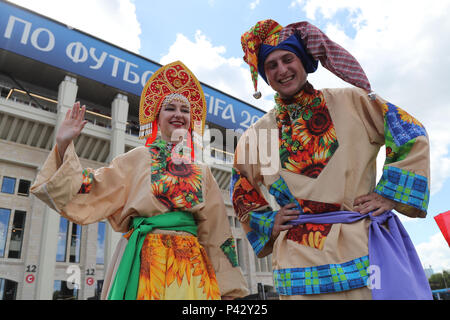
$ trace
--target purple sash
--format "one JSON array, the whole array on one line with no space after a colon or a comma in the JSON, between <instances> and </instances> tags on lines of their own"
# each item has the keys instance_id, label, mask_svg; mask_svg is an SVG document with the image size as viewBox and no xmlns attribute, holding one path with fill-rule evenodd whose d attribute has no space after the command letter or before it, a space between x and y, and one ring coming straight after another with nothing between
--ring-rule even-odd
<instances>
[{"instance_id":1,"label":"purple sash","mask_svg":"<svg viewBox=\"0 0 450 320\"><path fill-rule=\"evenodd\" d=\"M317 224L352 223L368 217L372 220L369 229L369 241L368 245L369 255L369 262L372 267L378 267L379 273L374 272L369 279L369 283L372 276L375 280L375 284L371 287L373 300L433 300L431 290L420 261L413 244L399 219L392 211L388 211L378 216L372 216L372 213L363 215L357 212L347 211L332 212L317 214L302 214L296 219L289 223L295 225L299 224L310 223ZM381 225L387 222L389 231Z\"/></svg>"}]
</instances>

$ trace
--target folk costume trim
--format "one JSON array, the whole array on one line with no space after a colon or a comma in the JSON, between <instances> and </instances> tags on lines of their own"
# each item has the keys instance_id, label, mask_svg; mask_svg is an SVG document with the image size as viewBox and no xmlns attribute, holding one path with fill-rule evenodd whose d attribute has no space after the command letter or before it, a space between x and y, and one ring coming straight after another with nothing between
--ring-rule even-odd
<instances>
[{"instance_id":1,"label":"folk costume trim","mask_svg":"<svg viewBox=\"0 0 450 320\"><path fill-rule=\"evenodd\" d=\"M302 199L296 199L292 194L283 178L281 177L270 186L269 193L274 196L280 207L293 203L298 205L291 210L298 210L302 214L313 214L339 211L342 205L335 203L327 203ZM256 254L258 255L270 239L274 223L275 217L278 211L272 211L253 204L255 208L247 213L251 230L246 234L247 238ZM332 224L318 224L306 223L304 224L295 225L286 233L286 238L297 243L319 250L323 250L326 238L332 227ZM234 174L239 177L235 170ZM232 189L232 200L233 198L233 187ZM247 183L251 186L247 180Z\"/></svg>"},{"instance_id":2,"label":"folk costume trim","mask_svg":"<svg viewBox=\"0 0 450 320\"><path fill-rule=\"evenodd\" d=\"M428 207L430 190L428 186L429 182L427 177L399 168L390 165L407 158L418 137L423 136L427 136L426 130L422 124L412 116L397 106L388 102L383 104L382 108L384 119L384 127L386 151L386 158L382 176L374 191L384 197L393 200L397 202L420 210L426 212Z\"/></svg>"},{"instance_id":3,"label":"folk costume trim","mask_svg":"<svg viewBox=\"0 0 450 320\"><path fill-rule=\"evenodd\" d=\"M359 288L367 286L369 275L367 269L370 265L368 255L339 264L329 264L325 265L301 268L293 268L273 270L274 276L274 284L278 293L284 295L299 295L318 294L340 292Z\"/></svg>"},{"instance_id":4,"label":"folk costume trim","mask_svg":"<svg viewBox=\"0 0 450 320\"><path fill-rule=\"evenodd\" d=\"M276 108L276 120L279 132L280 159L282 168L297 174L304 175L311 178L317 178L328 163L336 151L339 145L334 125L327 107L323 94L320 90L316 90L307 82L302 90L294 98L292 103L286 104L277 93L275 96Z\"/></svg>"},{"instance_id":5,"label":"folk costume trim","mask_svg":"<svg viewBox=\"0 0 450 320\"><path fill-rule=\"evenodd\" d=\"M249 219L249 226L253 230L246 234L246 235L252 247L257 255L259 254L271 237L275 218L277 211L271 211L252 211L248 213Z\"/></svg>"},{"instance_id":6,"label":"folk costume trim","mask_svg":"<svg viewBox=\"0 0 450 320\"><path fill-rule=\"evenodd\" d=\"M193 73L180 61L177 61L166 65L157 70L147 82L143 89L141 96L139 113L140 129L139 139L143 139L148 138L146 145L150 145L156 138L158 129L157 126L157 119L163 103L171 102L171 98L184 98L189 102L190 106L191 123L190 130L191 141L190 145L193 146L192 131L201 136L203 135L206 118L206 103L204 93L199 82Z\"/></svg>"},{"instance_id":7,"label":"folk costume trim","mask_svg":"<svg viewBox=\"0 0 450 320\"><path fill-rule=\"evenodd\" d=\"M290 203L294 203L298 205L292 210L299 210L301 215L303 214L313 214L331 212L340 210L341 205L334 203L327 203L301 199L296 199L292 194L283 178L281 176L276 182L272 184L268 192L274 196L278 204L282 207ZM333 224L318 224L306 223L295 225L287 232L286 238L290 240L306 246L320 250L322 251L328 234L331 230Z\"/></svg>"},{"instance_id":8,"label":"folk costume trim","mask_svg":"<svg viewBox=\"0 0 450 320\"><path fill-rule=\"evenodd\" d=\"M424 176L419 175L409 171L390 166L384 166L382 176L374 191L384 197L406 205L411 206L420 210L426 212L428 207L430 190L429 192L428 179Z\"/></svg>"},{"instance_id":9,"label":"folk costume trim","mask_svg":"<svg viewBox=\"0 0 450 320\"><path fill-rule=\"evenodd\" d=\"M232 167L232 172L230 184L230 195L231 201L233 205L234 210L237 216L240 221L246 221L248 216L248 212L267 206L268 204L264 197L260 194L248 180L248 179L237 170Z\"/></svg>"},{"instance_id":10,"label":"folk costume trim","mask_svg":"<svg viewBox=\"0 0 450 320\"><path fill-rule=\"evenodd\" d=\"M426 131L424 127L420 122L405 111L398 107L390 103L386 103L382 105L383 110L383 114L385 121L385 132L386 136L392 140L397 148L401 147L414 139L419 136L427 136ZM402 155L404 156L408 155L403 153Z\"/></svg>"},{"instance_id":11,"label":"folk costume trim","mask_svg":"<svg viewBox=\"0 0 450 320\"><path fill-rule=\"evenodd\" d=\"M233 267L235 267L239 266L238 258L236 250L235 238L228 238L220 247L225 255L228 259Z\"/></svg>"},{"instance_id":12,"label":"folk costume trim","mask_svg":"<svg viewBox=\"0 0 450 320\"><path fill-rule=\"evenodd\" d=\"M150 146L149 151L152 155L151 172L151 186L153 195L170 210L179 210L189 208L203 202L202 183L202 170L200 166L183 160L183 156L176 160L172 159L174 152L175 145L158 139Z\"/></svg>"},{"instance_id":13,"label":"folk costume trim","mask_svg":"<svg viewBox=\"0 0 450 320\"><path fill-rule=\"evenodd\" d=\"M90 192L91 190L94 179L94 175L93 172L87 169L84 169L82 172L82 184L79 191L77 192L80 194L86 194Z\"/></svg>"}]
</instances>

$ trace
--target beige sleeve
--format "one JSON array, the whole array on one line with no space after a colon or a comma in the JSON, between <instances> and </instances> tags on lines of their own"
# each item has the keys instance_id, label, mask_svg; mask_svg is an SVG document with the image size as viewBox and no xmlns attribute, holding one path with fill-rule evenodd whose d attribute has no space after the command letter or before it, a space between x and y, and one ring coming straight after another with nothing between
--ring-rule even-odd
<instances>
[{"instance_id":1,"label":"beige sleeve","mask_svg":"<svg viewBox=\"0 0 450 320\"><path fill-rule=\"evenodd\" d=\"M243 276L241 268L234 263L237 256L236 250L234 246L235 241L232 235L225 207L221 192L209 168L205 166L204 175L205 185L205 205L200 211L197 218L198 230L198 238L200 243L205 249L211 261L215 271L220 291L222 296L230 296L236 298L245 296L249 293L246 282Z\"/></svg>"},{"instance_id":2,"label":"beige sleeve","mask_svg":"<svg viewBox=\"0 0 450 320\"><path fill-rule=\"evenodd\" d=\"M386 146L386 156L383 170L383 174L374 191L386 198L396 201L395 210L411 217L426 217L430 191L430 151L428 135L423 125L410 114L401 108L377 96L375 100L371 100L364 90L354 90L354 98L360 103L354 103L369 135L371 142Z\"/></svg>"},{"instance_id":3,"label":"beige sleeve","mask_svg":"<svg viewBox=\"0 0 450 320\"><path fill-rule=\"evenodd\" d=\"M102 220L108 218L112 219L114 215L119 215L126 201L128 195L127 174L121 167L122 156L115 158L108 167L103 167L96 170L90 169L84 170L91 177L89 188L85 193L79 193L83 183L83 173L83 169L75 151L73 143L71 143L65 153L63 161L61 162L56 145L51 151L31 188L33 194L59 213L64 217L75 223L82 225L94 223ZM112 223L113 229L118 223Z\"/></svg>"},{"instance_id":4,"label":"beige sleeve","mask_svg":"<svg viewBox=\"0 0 450 320\"><path fill-rule=\"evenodd\" d=\"M250 225L250 218L249 214L252 212L264 212L271 209L259 186L262 181L259 153L256 147L258 143L256 130L252 125L244 134L240 139L236 148L232 173L230 189L231 200L236 215L241 223L242 227L246 234L248 240L252 246L256 255L261 258L270 254L273 249L273 242L271 239L271 235L262 233L258 230L254 230Z\"/></svg>"}]
</instances>

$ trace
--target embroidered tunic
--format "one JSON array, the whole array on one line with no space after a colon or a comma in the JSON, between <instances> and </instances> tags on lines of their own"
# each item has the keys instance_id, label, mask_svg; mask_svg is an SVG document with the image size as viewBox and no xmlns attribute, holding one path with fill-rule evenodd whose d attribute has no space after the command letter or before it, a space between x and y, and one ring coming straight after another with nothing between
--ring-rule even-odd
<instances>
[{"instance_id":1,"label":"embroidered tunic","mask_svg":"<svg viewBox=\"0 0 450 320\"><path fill-rule=\"evenodd\" d=\"M56 145L50 153L32 188L32 193L63 216L77 224L85 225L107 219L116 232L129 232L120 240L112 261L106 274L102 298L106 298L108 289L113 281L129 236L133 230L129 231L133 217L152 217L169 212L178 211L188 212L194 217L197 227L197 237L187 232L156 230L146 235L141 251L141 262L137 299L218 299L222 296L242 297L248 294L247 286L237 262L233 239L220 190L208 166L193 164L186 164L171 158L172 145L167 146L163 140L157 140L149 148L138 147L113 159L110 166L95 170L82 168L71 142L61 163Z\"/></svg>"},{"instance_id":2,"label":"embroidered tunic","mask_svg":"<svg viewBox=\"0 0 450 320\"><path fill-rule=\"evenodd\" d=\"M373 192L395 201L397 211L411 217L425 217L429 198L429 151L428 138L423 125L402 109L378 97L374 101L370 100L365 90L354 88L316 90L308 83L291 104L287 104L275 95L276 106L245 132L237 145L230 192L235 211L256 254L260 257L273 253L274 285L282 297L309 298L319 297L330 298L329 292L336 297L371 298L370 292L367 288L368 246L368 235L369 219L347 224L301 224L281 233L274 242L270 238L277 209L270 207L264 194L264 189L274 196L280 207L292 195L301 207L301 214L340 211L353 211L353 203L357 197ZM386 144L386 159L380 181L376 182L376 158L380 147ZM276 147L268 151L265 145L272 140Z\"/></svg>"}]
</instances>

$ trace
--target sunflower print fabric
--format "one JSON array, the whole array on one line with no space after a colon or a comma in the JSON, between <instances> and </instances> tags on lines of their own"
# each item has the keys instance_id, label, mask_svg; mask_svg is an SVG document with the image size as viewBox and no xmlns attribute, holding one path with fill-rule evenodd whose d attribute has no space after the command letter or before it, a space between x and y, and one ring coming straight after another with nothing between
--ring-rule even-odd
<instances>
[{"instance_id":1,"label":"sunflower print fabric","mask_svg":"<svg viewBox=\"0 0 450 320\"><path fill-rule=\"evenodd\" d=\"M339 211L341 207L341 205L337 203L327 203L301 199L296 199L292 194L283 178L281 176L277 181L272 184L269 191L275 198L280 207L282 207L290 203L294 203L298 205L295 209L300 211L300 214L312 214ZM315 224L308 223L304 224L296 225L289 229L286 236L287 239L294 241L302 245L309 246L316 249L322 250L328 234L332 228L332 224Z\"/></svg>"},{"instance_id":2,"label":"sunflower print fabric","mask_svg":"<svg viewBox=\"0 0 450 320\"><path fill-rule=\"evenodd\" d=\"M275 95L276 109L276 119L279 132L280 158L282 168L297 174L304 175L311 178L317 178L325 167L339 146L334 126L323 96L322 92L314 89L307 81L304 89L295 98L294 102L290 104L285 104L278 94Z\"/></svg>"},{"instance_id":3,"label":"sunflower print fabric","mask_svg":"<svg viewBox=\"0 0 450 320\"><path fill-rule=\"evenodd\" d=\"M201 167L195 164L187 163L181 154L174 152L178 159L172 159L172 152L175 146L162 140L156 140L150 147L150 152L152 156L151 173L151 182L152 192L158 200L171 210L191 208L199 203L203 202L202 185L202 174Z\"/></svg>"},{"instance_id":4,"label":"sunflower print fabric","mask_svg":"<svg viewBox=\"0 0 450 320\"><path fill-rule=\"evenodd\" d=\"M246 216L249 212L268 205L268 204L264 197L258 193L258 192L248 180L247 178L234 168L232 168L232 173L230 183L230 198L233 205L234 210L237 216L241 221L246 219Z\"/></svg>"},{"instance_id":5,"label":"sunflower print fabric","mask_svg":"<svg viewBox=\"0 0 450 320\"><path fill-rule=\"evenodd\" d=\"M221 298L219 289L214 270L205 250L199 243L196 237L192 236L182 236L162 234L148 234L145 239L141 252L141 262L137 300L182 300L186 299L193 300L218 300Z\"/></svg>"},{"instance_id":6,"label":"sunflower print fabric","mask_svg":"<svg viewBox=\"0 0 450 320\"><path fill-rule=\"evenodd\" d=\"M332 224L315 224L307 223L305 224L297 225L291 228L287 233L286 237L291 240L310 247L321 250L323 249L325 241L332 227ZM341 206L338 204L325 203L308 200L298 200L298 202L305 214L323 213L328 212L339 211Z\"/></svg>"}]
</instances>

